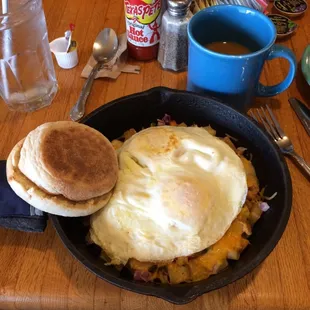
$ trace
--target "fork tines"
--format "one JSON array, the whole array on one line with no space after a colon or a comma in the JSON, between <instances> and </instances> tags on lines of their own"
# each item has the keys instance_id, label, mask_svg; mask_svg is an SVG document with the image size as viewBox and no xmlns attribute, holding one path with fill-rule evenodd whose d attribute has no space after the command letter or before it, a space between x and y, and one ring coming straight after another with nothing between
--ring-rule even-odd
<instances>
[{"instance_id":1,"label":"fork tines","mask_svg":"<svg viewBox=\"0 0 310 310\"><path fill-rule=\"evenodd\" d=\"M261 122L264 127L273 138L276 141L283 138L285 135L280 126L272 111L266 103L265 107L255 108L257 109L252 109L249 113L253 119L257 122Z\"/></svg>"}]
</instances>

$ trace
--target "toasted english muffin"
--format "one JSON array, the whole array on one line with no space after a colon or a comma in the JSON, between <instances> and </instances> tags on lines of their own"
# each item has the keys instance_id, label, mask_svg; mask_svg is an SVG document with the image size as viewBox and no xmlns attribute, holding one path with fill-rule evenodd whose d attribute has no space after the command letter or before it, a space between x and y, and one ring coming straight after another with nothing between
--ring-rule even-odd
<instances>
[{"instance_id":1,"label":"toasted english muffin","mask_svg":"<svg viewBox=\"0 0 310 310\"><path fill-rule=\"evenodd\" d=\"M46 192L55 195L62 195L68 199L74 201L86 200L101 196L111 191L117 181L118 169L117 157L116 153L108 139L96 130L85 125L80 124L68 121L55 122L45 123L29 133L24 142L21 149L18 165L19 170L31 181Z\"/></svg>"},{"instance_id":2,"label":"toasted english muffin","mask_svg":"<svg viewBox=\"0 0 310 310\"><path fill-rule=\"evenodd\" d=\"M18 196L36 208L49 213L64 216L76 217L79 216L86 216L95 212L105 206L111 197L111 192L105 194L91 199L80 201L73 201L68 199L62 195L49 194L38 186L24 175L20 170L18 166L19 162L20 162L21 152L25 139L24 139L17 143L11 152L7 160L7 180L11 187Z\"/></svg>"}]
</instances>

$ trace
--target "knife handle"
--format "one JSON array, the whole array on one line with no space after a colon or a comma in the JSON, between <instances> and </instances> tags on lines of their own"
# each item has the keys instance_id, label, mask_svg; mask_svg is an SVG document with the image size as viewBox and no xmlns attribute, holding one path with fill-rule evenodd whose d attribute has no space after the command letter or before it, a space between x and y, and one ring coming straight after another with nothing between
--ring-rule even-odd
<instances>
[{"instance_id":1,"label":"knife handle","mask_svg":"<svg viewBox=\"0 0 310 310\"><path fill-rule=\"evenodd\" d=\"M295 152L294 151L292 152L286 153L289 155L293 157L295 161L296 161L306 174L309 179L310 179L310 166L306 163L304 159Z\"/></svg>"},{"instance_id":2,"label":"knife handle","mask_svg":"<svg viewBox=\"0 0 310 310\"><path fill-rule=\"evenodd\" d=\"M295 112L299 119L303 125L309 136L310 136L310 109L303 103L301 101L294 97L293 97L289 99L289 102L291 106Z\"/></svg>"}]
</instances>

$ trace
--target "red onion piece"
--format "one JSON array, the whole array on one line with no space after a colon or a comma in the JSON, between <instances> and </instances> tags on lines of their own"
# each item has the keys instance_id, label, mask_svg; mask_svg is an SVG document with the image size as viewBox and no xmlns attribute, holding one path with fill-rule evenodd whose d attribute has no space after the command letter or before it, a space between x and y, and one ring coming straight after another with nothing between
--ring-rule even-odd
<instances>
[{"instance_id":1,"label":"red onion piece","mask_svg":"<svg viewBox=\"0 0 310 310\"><path fill-rule=\"evenodd\" d=\"M165 126L166 125L164 121L159 119L157 119L157 125L160 126Z\"/></svg>"},{"instance_id":2,"label":"red onion piece","mask_svg":"<svg viewBox=\"0 0 310 310\"><path fill-rule=\"evenodd\" d=\"M270 206L265 202L261 202L259 206L262 211L265 212L269 210L270 208Z\"/></svg>"},{"instance_id":3,"label":"red onion piece","mask_svg":"<svg viewBox=\"0 0 310 310\"><path fill-rule=\"evenodd\" d=\"M167 114L166 113L162 119L162 121L164 121L166 125L169 125L171 120L171 116Z\"/></svg>"},{"instance_id":4,"label":"red onion piece","mask_svg":"<svg viewBox=\"0 0 310 310\"><path fill-rule=\"evenodd\" d=\"M134 275L134 280L139 281L141 281L148 282L150 274L148 271L135 270Z\"/></svg>"}]
</instances>

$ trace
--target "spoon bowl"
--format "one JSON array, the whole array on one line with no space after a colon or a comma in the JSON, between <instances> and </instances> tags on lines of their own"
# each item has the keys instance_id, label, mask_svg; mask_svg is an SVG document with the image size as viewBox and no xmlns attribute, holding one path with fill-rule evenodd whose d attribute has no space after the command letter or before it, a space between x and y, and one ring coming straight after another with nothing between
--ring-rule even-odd
<instances>
[{"instance_id":1,"label":"spoon bowl","mask_svg":"<svg viewBox=\"0 0 310 310\"><path fill-rule=\"evenodd\" d=\"M114 30L110 28L106 28L100 32L97 37L93 45L93 55L94 59L98 62L102 62L106 63L110 61L115 55L118 48L118 39L116 34Z\"/></svg>"}]
</instances>

